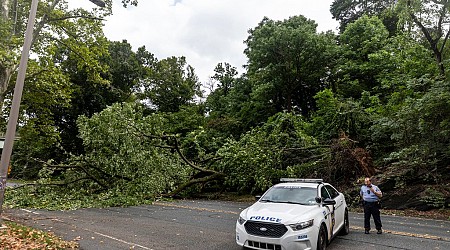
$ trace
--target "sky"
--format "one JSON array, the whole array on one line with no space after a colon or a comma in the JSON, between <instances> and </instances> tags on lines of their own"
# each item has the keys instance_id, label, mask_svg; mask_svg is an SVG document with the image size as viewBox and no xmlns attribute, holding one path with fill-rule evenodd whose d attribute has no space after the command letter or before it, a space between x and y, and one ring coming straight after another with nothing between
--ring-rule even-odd
<instances>
[{"instance_id":1,"label":"sky","mask_svg":"<svg viewBox=\"0 0 450 250\"><path fill-rule=\"evenodd\" d=\"M138 47L144 46L159 59L175 56L185 56L188 64L194 67L196 73L202 83L206 83L213 74L215 66L221 62L227 62L238 69L239 74L244 72L242 66L248 61L243 52L246 47L243 42L248 36L248 30L255 27L266 16L273 20L283 20L296 15L302 15L317 22L319 32L330 30L337 32L338 24L332 17L329 11L332 0L140 0L137 7L123 8L120 0L114 0L113 9L113 15L107 18L104 29L105 34L108 39L114 41L127 40L136 51ZM93 8L93 4L86 0L71 0L71 7L78 7Z\"/></svg>"}]
</instances>

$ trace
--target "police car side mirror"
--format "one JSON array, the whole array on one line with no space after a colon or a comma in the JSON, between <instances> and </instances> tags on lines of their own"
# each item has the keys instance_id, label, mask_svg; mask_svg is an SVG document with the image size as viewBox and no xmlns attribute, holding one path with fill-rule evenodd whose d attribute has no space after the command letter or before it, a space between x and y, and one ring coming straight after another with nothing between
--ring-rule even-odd
<instances>
[{"instance_id":1,"label":"police car side mirror","mask_svg":"<svg viewBox=\"0 0 450 250\"><path fill-rule=\"evenodd\" d=\"M336 201L332 199L328 198L327 197L324 201L323 199L323 205L335 205L336 203Z\"/></svg>"},{"instance_id":2,"label":"police car side mirror","mask_svg":"<svg viewBox=\"0 0 450 250\"><path fill-rule=\"evenodd\" d=\"M257 195L256 197L255 195L255 200L258 201L261 197L261 195Z\"/></svg>"}]
</instances>

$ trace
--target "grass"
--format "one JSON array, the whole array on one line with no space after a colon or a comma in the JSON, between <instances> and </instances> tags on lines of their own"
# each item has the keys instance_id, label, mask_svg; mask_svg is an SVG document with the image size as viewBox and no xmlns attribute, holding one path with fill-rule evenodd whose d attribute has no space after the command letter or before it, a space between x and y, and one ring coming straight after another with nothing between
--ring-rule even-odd
<instances>
[{"instance_id":1,"label":"grass","mask_svg":"<svg viewBox=\"0 0 450 250\"><path fill-rule=\"evenodd\" d=\"M23 226L13 222L3 221L3 224L8 228L4 229L0 229L0 249L8 250L17 249L23 250L40 249L54 250L63 249L77 249L79 245L75 242L69 242L65 241L51 233L49 233L29 227Z\"/></svg>"}]
</instances>

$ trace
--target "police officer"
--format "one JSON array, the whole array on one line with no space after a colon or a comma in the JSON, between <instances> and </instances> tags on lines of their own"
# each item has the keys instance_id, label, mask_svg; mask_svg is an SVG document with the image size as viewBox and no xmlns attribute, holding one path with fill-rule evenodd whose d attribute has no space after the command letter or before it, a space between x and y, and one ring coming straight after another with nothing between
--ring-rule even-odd
<instances>
[{"instance_id":1,"label":"police officer","mask_svg":"<svg viewBox=\"0 0 450 250\"><path fill-rule=\"evenodd\" d=\"M373 216L373 217L377 231L377 234L382 234L382 225L380 215L380 205L379 201L382 196L381 190L375 185L373 185L370 178L365 178L364 183L365 183L361 188L360 194L363 200L364 208L364 222L365 234L369 234L370 229L370 217Z\"/></svg>"}]
</instances>

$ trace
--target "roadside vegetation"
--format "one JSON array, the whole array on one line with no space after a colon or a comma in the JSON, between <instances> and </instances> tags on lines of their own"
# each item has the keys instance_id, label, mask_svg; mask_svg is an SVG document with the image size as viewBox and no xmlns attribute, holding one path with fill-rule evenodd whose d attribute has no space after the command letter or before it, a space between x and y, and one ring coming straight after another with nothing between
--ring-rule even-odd
<instances>
[{"instance_id":1,"label":"roadside vegetation","mask_svg":"<svg viewBox=\"0 0 450 250\"><path fill-rule=\"evenodd\" d=\"M244 52L249 61L241 75L235 67L226 62L218 62L209 82L201 84L185 56L158 59L151 52L151 48L140 47L135 52L127 41L108 41L103 34L100 19L110 14L110 8L93 13L80 9L69 14L62 1L40 1L49 8L42 8L39 38L34 41L25 87L21 111L20 138L15 144L10 177L27 180L27 184L6 190L6 204L11 207L28 207L54 209L75 209L83 207L124 206L150 203L154 200L181 197L192 197L206 192L249 194L259 194L283 177L322 178L345 192L350 204L357 208L359 187L363 177L372 175L384 194L383 201L385 208L448 211L450 198L450 96L448 27L444 25L450 18L450 3L431 1L367 1L363 4L337 0L331 6L332 15L341 22L340 33L317 32L317 23L299 14L282 21L265 18L249 31ZM0 73L0 110L9 111L14 69L17 65L20 35L23 28L9 12L1 14ZM0 128L6 128L4 118L0 118ZM16 3L22 7L29 2L20 0ZM62 18L66 16L81 16L86 18ZM203 88L209 88L208 95L204 95Z\"/></svg>"}]
</instances>

